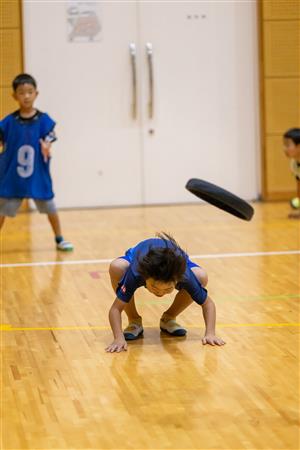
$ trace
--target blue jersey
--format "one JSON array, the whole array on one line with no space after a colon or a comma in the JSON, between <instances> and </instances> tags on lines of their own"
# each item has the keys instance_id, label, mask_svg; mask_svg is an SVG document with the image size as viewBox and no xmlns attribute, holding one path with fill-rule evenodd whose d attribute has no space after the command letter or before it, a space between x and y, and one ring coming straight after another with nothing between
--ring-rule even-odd
<instances>
[{"instance_id":1,"label":"blue jersey","mask_svg":"<svg viewBox=\"0 0 300 450\"><path fill-rule=\"evenodd\" d=\"M137 288L146 285L145 281L139 273L138 270L138 261L149 252L150 248L160 247L164 249L166 245L169 247L174 248L170 241L165 241L159 238L151 238L141 242L136 246L127 250L125 254L122 258L128 261L130 265L118 285L116 292L117 298L125 302L129 302ZM187 264L185 272L181 280L177 284L175 288L179 290L183 289L187 291L195 302L199 304L203 304L207 297L207 291L201 284L191 269L193 267L197 267L197 265L190 260L187 254L185 254Z\"/></svg>"},{"instance_id":2,"label":"blue jersey","mask_svg":"<svg viewBox=\"0 0 300 450\"><path fill-rule=\"evenodd\" d=\"M28 119L21 117L19 111L17 111L5 117L0 123L0 138L3 148L0 154L0 197L7 198L30 198L42 200L48 200L53 198L52 182L50 174L49 159L45 162L41 151L40 138L51 142L56 140L54 132L55 122L45 113L38 111L33 117Z\"/></svg>"}]
</instances>

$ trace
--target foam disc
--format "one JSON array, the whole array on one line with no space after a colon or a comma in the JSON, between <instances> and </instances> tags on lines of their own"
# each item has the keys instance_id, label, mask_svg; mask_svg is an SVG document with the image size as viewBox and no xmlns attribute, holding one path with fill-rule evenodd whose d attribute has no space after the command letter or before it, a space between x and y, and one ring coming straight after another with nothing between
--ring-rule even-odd
<instances>
[{"instance_id":1,"label":"foam disc","mask_svg":"<svg viewBox=\"0 0 300 450\"><path fill-rule=\"evenodd\" d=\"M216 185L206 181L200 179L192 178L187 183L185 187L190 192L205 201L235 216L244 220L250 221L254 213L254 210L251 205L244 200L232 193Z\"/></svg>"}]
</instances>

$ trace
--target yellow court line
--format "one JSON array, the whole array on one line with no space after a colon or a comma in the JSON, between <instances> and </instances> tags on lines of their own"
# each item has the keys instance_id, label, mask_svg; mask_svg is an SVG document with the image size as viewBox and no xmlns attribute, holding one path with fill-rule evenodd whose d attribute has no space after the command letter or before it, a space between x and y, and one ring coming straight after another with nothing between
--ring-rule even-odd
<instances>
[{"instance_id":1,"label":"yellow court line","mask_svg":"<svg viewBox=\"0 0 300 450\"><path fill-rule=\"evenodd\" d=\"M76 331L95 330L99 330L101 331L106 330L110 330L110 326L66 326L33 327L14 327L8 324L2 324L0 327L0 331ZM289 323L233 323L229 324L221 323L217 324L217 328L245 327L299 327L300 323L294 322ZM190 325L186 327L194 329L203 328L203 326L194 325ZM146 326L143 328L156 328L156 326Z\"/></svg>"}]
</instances>

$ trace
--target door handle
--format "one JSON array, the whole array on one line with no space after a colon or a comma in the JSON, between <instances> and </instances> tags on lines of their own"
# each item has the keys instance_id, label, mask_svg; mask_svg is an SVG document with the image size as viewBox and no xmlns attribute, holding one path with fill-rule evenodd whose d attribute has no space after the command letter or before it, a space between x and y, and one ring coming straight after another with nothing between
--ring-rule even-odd
<instances>
[{"instance_id":1,"label":"door handle","mask_svg":"<svg viewBox=\"0 0 300 450\"><path fill-rule=\"evenodd\" d=\"M135 43L131 42L129 45L130 56L131 60L132 76L132 99L131 110L132 118L135 119L137 118L137 87L136 66L136 47Z\"/></svg>"},{"instance_id":2,"label":"door handle","mask_svg":"<svg viewBox=\"0 0 300 450\"><path fill-rule=\"evenodd\" d=\"M149 77L149 94L148 111L148 115L150 119L153 118L154 108L154 98L153 77L153 48L152 43L147 42L146 46L146 50L148 63Z\"/></svg>"}]
</instances>

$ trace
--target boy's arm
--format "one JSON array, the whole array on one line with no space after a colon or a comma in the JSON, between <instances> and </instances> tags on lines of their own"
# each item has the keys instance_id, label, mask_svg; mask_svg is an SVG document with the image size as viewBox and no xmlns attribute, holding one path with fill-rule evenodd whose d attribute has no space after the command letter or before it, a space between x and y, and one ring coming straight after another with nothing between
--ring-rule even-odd
<instances>
[{"instance_id":1,"label":"boy's arm","mask_svg":"<svg viewBox=\"0 0 300 450\"><path fill-rule=\"evenodd\" d=\"M55 130L53 129L42 139L40 139L41 150L44 160L45 164L51 156L51 144L57 140L56 133L55 135Z\"/></svg>"},{"instance_id":2,"label":"boy's arm","mask_svg":"<svg viewBox=\"0 0 300 450\"><path fill-rule=\"evenodd\" d=\"M109 319L112 331L114 336L114 340L106 349L107 352L120 352L123 350L127 351L127 343L125 339L123 334L122 327L121 314L125 307L127 303L116 298L113 304L110 309L109 314Z\"/></svg>"},{"instance_id":3,"label":"boy's arm","mask_svg":"<svg viewBox=\"0 0 300 450\"><path fill-rule=\"evenodd\" d=\"M223 345L226 343L221 338L217 337L215 333L216 315L216 310L215 305L211 298L208 296L205 301L201 306L206 327L205 334L202 340L202 344L219 345Z\"/></svg>"}]
</instances>

